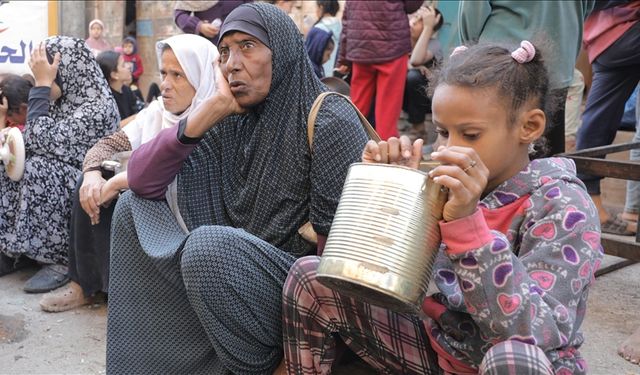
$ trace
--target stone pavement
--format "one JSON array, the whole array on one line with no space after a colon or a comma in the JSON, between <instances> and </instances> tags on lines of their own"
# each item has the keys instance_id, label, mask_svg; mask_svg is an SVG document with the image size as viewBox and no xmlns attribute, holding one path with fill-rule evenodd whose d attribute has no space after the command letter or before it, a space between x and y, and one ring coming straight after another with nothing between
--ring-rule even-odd
<instances>
[{"instance_id":1,"label":"stone pavement","mask_svg":"<svg viewBox=\"0 0 640 375\"><path fill-rule=\"evenodd\" d=\"M21 289L22 285L36 270L28 269L0 278L0 374L105 374L105 346L106 306L102 304L88 306L72 311L54 314L41 312L38 303L41 295L25 294ZM616 354L616 346L640 324L640 263L600 277L591 291L586 321L583 325L587 341L582 350L590 366L590 374L601 375L619 375L640 374L640 367L626 362ZM340 374L358 375L369 373L360 369L349 368L334 372ZM618 258L607 257L605 265Z\"/></svg>"}]
</instances>

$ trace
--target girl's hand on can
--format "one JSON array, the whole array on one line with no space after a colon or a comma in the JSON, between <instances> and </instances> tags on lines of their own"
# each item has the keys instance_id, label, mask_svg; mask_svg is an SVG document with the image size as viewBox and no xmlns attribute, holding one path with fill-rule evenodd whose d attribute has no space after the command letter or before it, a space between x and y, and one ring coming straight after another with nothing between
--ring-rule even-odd
<instances>
[{"instance_id":1,"label":"girl's hand on can","mask_svg":"<svg viewBox=\"0 0 640 375\"><path fill-rule=\"evenodd\" d=\"M410 139L406 136L401 136L400 138L392 137L385 141L376 142L371 140L366 144L363 151L362 160L365 163L378 163L385 164L400 165L412 168L417 169L422 158L422 152L423 140L419 139L412 143Z\"/></svg>"}]
</instances>

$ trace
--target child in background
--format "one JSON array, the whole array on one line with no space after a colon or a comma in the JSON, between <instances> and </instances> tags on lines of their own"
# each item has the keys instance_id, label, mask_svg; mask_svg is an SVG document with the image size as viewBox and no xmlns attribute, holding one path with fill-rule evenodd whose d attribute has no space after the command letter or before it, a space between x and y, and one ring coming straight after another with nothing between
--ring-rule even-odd
<instances>
[{"instance_id":1,"label":"child in background","mask_svg":"<svg viewBox=\"0 0 640 375\"><path fill-rule=\"evenodd\" d=\"M112 48L111 44L104 38L104 23L98 19L93 19L89 24L89 37L85 41L87 45L95 57L102 51L111 50Z\"/></svg>"},{"instance_id":2,"label":"child in background","mask_svg":"<svg viewBox=\"0 0 640 375\"><path fill-rule=\"evenodd\" d=\"M313 27L307 35L304 45L315 73L318 78L322 78L326 75L323 69L323 64L327 62L335 48L335 44L332 39L332 33L321 29L317 27Z\"/></svg>"},{"instance_id":3,"label":"child in background","mask_svg":"<svg viewBox=\"0 0 640 375\"><path fill-rule=\"evenodd\" d=\"M440 224L442 246L433 268L433 278L440 292L425 298L422 306L423 316L397 313L349 298L318 283L316 276L319 257L306 257L298 260L291 269L284 287L283 324L286 363L289 374L329 373L335 352L333 334L339 334L352 350L381 373L406 374L438 374L443 371L454 374L586 374L586 364L578 350L584 340L579 328L585 316L588 289L601 260L600 229L596 208L576 174L574 163L568 159L554 158L530 160L531 146L544 132L546 118L543 110L548 92L548 75L541 56L531 43L523 41L520 48L513 49L493 44L482 44L465 49L458 47L446 66L436 76L433 98L433 121L438 130L441 147L430 156L443 164L428 173L434 181L448 188L449 194ZM421 159L422 139L412 143L407 137L377 143L369 141L363 153L363 162L400 164L416 168Z\"/></svg>"},{"instance_id":4,"label":"child in background","mask_svg":"<svg viewBox=\"0 0 640 375\"><path fill-rule=\"evenodd\" d=\"M126 64L129 65L132 75L132 84L137 85L140 77L144 71L142 60L140 56L137 52L137 42L135 38L129 36L124 39L122 45L122 56Z\"/></svg>"},{"instance_id":5,"label":"child in background","mask_svg":"<svg viewBox=\"0 0 640 375\"><path fill-rule=\"evenodd\" d=\"M33 85L26 79L13 74L7 74L0 78L0 130L9 127L17 127L24 132L24 124L26 123L29 92Z\"/></svg>"},{"instance_id":6,"label":"child in background","mask_svg":"<svg viewBox=\"0 0 640 375\"><path fill-rule=\"evenodd\" d=\"M124 39L122 45L122 56L126 66L128 66L132 74L132 81L129 86L138 99L142 106L144 106L144 99L142 94L138 87L138 80L144 71L142 59L137 52L137 42L135 38L129 36Z\"/></svg>"}]
</instances>

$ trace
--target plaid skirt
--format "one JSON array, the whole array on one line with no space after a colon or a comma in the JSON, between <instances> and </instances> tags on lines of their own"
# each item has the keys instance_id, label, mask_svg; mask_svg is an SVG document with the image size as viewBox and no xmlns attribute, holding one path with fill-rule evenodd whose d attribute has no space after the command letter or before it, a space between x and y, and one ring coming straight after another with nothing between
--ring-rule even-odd
<instances>
[{"instance_id":1,"label":"plaid skirt","mask_svg":"<svg viewBox=\"0 0 640 375\"><path fill-rule=\"evenodd\" d=\"M397 313L343 296L319 283L315 277L320 257L306 257L298 260L291 269L283 290L283 318L284 352L289 374L329 374L336 355L336 350L334 334L339 334L345 343L361 358L379 372L385 374L447 374L438 364L438 356L431 346L424 323L418 316ZM505 341L491 348L478 368L478 373L491 375L554 374L555 370L543 351L538 347L515 341Z\"/></svg>"}]
</instances>

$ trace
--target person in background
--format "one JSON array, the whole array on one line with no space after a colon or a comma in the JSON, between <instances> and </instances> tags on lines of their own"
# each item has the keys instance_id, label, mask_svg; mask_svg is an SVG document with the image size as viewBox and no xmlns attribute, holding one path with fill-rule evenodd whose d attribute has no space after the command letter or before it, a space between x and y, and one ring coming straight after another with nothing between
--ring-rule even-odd
<instances>
[{"instance_id":1,"label":"person in background","mask_svg":"<svg viewBox=\"0 0 640 375\"><path fill-rule=\"evenodd\" d=\"M338 51L339 47L339 41L342 30L342 24L340 19L336 17L336 16L340 9L340 5L338 0L316 0L317 10L316 12L317 20L313 26L332 33L332 40L334 44L334 48L329 58L329 60L322 65L324 72L324 77L332 77Z\"/></svg>"},{"instance_id":2,"label":"person in background","mask_svg":"<svg viewBox=\"0 0 640 375\"><path fill-rule=\"evenodd\" d=\"M403 110L407 113L410 126L409 133L410 139L422 138L427 145L432 144L436 137L435 129L431 127L427 130L425 126L425 115L431 112L431 102L427 94L432 70L436 64L442 61L442 52L439 41L433 36L441 27L444 22L442 15L438 9L429 7L423 7L409 17L411 33L412 49L410 56L403 101Z\"/></svg>"},{"instance_id":3,"label":"person in background","mask_svg":"<svg viewBox=\"0 0 640 375\"><path fill-rule=\"evenodd\" d=\"M120 53L113 51L103 51L98 55L96 59L103 73L109 84L112 94L116 101L121 120L120 127L127 125L135 116L139 111L136 97L126 83L131 80L131 72L125 64L123 57Z\"/></svg>"},{"instance_id":4,"label":"person in background","mask_svg":"<svg viewBox=\"0 0 640 375\"><path fill-rule=\"evenodd\" d=\"M567 98L565 104L565 147L567 152L571 152L575 150L576 140L576 134L582 123L582 105L584 96L585 86L584 78L582 74L578 69L574 68L574 73L572 81L567 92Z\"/></svg>"},{"instance_id":5,"label":"person in background","mask_svg":"<svg viewBox=\"0 0 640 375\"><path fill-rule=\"evenodd\" d=\"M27 120L27 115L29 91L33 86L31 82L17 75L11 74L6 74L0 78L0 131L8 127L17 127L24 132L24 125Z\"/></svg>"},{"instance_id":6,"label":"person in background","mask_svg":"<svg viewBox=\"0 0 640 375\"><path fill-rule=\"evenodd\" d=\"M137 40L133 37L129 36L123 39L122 46L122 56L126 65L130 69L132 78L132 84L137 86L140 76L144 73L143 63L142 59L138 53L137 48Z\"/></svg>"},{"instance_id":7,"label":"person in background","mask_svg":"<svg viewBox=\"0 0 640 375\"><path fill-rule=\"evenodd\" d=\"M162 88L166 98L155 101L142 111L123 129L98 141L86 154L83 164L83 173L76 185L73 197L69 254L69 284L43 295L40 301L41 308L48 312L66 311L90 303L98 293L109 293L109 269L111 222L116 199L120 192L129 188L126 171L110 171L100 168L104 161L113 160L115 154L134 150L154 137L160 130L176 126L180 119L186 118L196 106L215 92L214 72L218 65L219 55L214 45L205 38L191 34L180 34L158 42L156 46L156 53L162 78Z\"/></svg>"},{"instance_id":8,"label":"person in background","mask_svg":"<svg viewBox=\"0 0 640 375\"><path fill-rule=\"evenodd\" d=\"M549 124L546 129L545 137L547 145L538 150L537 156L551 156L565 151L565 117L564 113L567 91L573 79L573 71L582 43L582 27L585 19L596 2L591 0L541 1L499 0L460 1L459 18L459 30L462 43L481 42L494 42L517 43L522 40L543 40L551 45L551 54L548 61L551 87L550 95L552 99L548 101L549 108L545 110Z\"/></svg>"},{"instance_id":9,"label":"person in background","mask_svg":"<svg viewBox=\"0 0 640 375\"><path fill-rule=\"evenodd\" d=\"M625 104L640 81L640 1L622 2L598 2L599 7L603 4L613 7L599 8L588 17L585 23L584 38L585 46L593 71L593 79L583 114L582 125L577 134L576 150L608 145L613 142L623 116ZM603 233L622 235L634 235L637 231L636 225L608 212L602 200L600 188L601 177L582 174L580 175L597 207Z\"/></svg>"},{"instance_id":10,"label":"person in background","mask_svg":"<svg viewBox=\"0 0 640 375\"><path fill-rule=\"evenodd\" d=\"M113 48L109 42L104 38L104 23L98 19L93 19L89 24L89 37L85 41L95 58L100 52L108 50L112 50Z\"/></svg>"},{"instance_id":11,"label":"person in background","mask_svg":"<svg viewBox=\"0 0 640 375\"><path fill-rule=\"evenodd\" d=\"M305 50L306 50L314 71L317 77L321 78L325 77L325 72L322 65L328 61L335 47L331 33L317 27L313 27L309 32L305 40Z\"/></svg>"},{"instance_id":12,"label":"person in background","mask_svg":"<svg viewBox=\"0 0 640 375\"><path fill-rule=\"evenodd\" d=\"M190 0L192 1L177 0L174 9L174 21L179 29L186 33L200 35L210 40L213 44L217 45L219 36L220 26L231 11L240 5L251 1L251 0L199 1Z\"/></svg>"},{"instance_id":13,"label":"person in background","mask_svg":"<svg viewBox=\"0 0 640 375\"><path fill-rule=\"evenodd\" d=\"M624 211L621 215L621 219L626 220L637 225L640 212L640 181L628 181ZM631 336L630 336L619 346L617 351L620 356L634 364L640 364L640 327L638 327ZM640 142L640 94L636 98L636 130L632 142ZM637 148L630 151L630 161L640 162L640 149Z\"/></svg>"},{"instance_id":14,"label":"person in background","mask_svg":"<svg viewBox=\"0 0 640 375\"><path fill-rule=\"evenodd\" d=\"M120 53L121 53L127 67L132 73L130 77L131 78L126 84L131 90L137 99L136 104L138 112L144 107L144 98L140 89L139 90L138 82L140 77L144 71L142 58L140 56L137 52L137 42L135 38L128 36L123 41Z\"/></svg>"},{"instance_id":15,"label":"person in background","mask_svg":"<svg viewBox=\"0 0 640 375\"><path fill-rule=\"evenodd\" d=\"M32 51L29 64L36 83L30 91L27 118L24 134L24 143L26 154L24 175L20 181L8 181L4 173L0 174L0 189L4 198L0 201L0 275L14 271L20 259L27 258L40 264L40 270L25 282L24 291L30 293L43 293L57 288L68 282L67 272L71 197L75 184L81 173L82 160L89 147L103 137L114 132L119 122L118 108L97 62L83 40L62 36L54 36L47 39Z\"/></svg>"},{"instance_id":16,"label":"person in background","mask_svg":"<svg viewBox=\"0 0 640 375\"><path fill-rule=\"evenodd\" d=\"M341 74L351 73L351 96L354 103L366 117L370 114L373 100L375 96L375 125L377 133L384 140L398 135L397 125L401 110L407 72L408 56L411 51L411 45L408 15L418 10L424 1L409 0L397 1L390 0L378 1L357 1L351 0L346 2L342 20L343 26L340 41L337 71Z\"/></svg>"}]
</instances>

